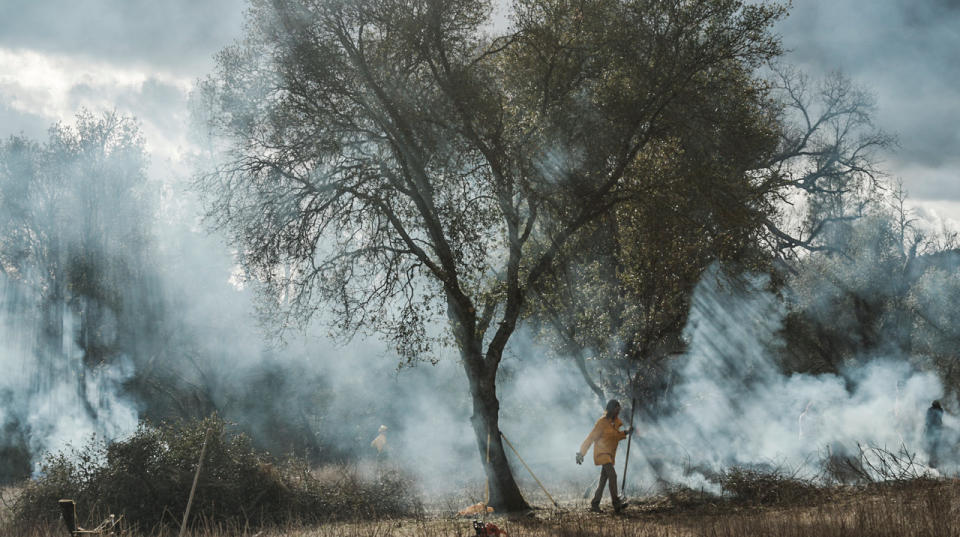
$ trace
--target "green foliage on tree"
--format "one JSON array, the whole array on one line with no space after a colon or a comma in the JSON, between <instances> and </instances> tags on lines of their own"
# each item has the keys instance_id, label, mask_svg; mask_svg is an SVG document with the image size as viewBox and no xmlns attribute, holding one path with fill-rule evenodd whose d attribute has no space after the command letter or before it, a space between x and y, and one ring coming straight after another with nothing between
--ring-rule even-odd
<instances>
[{"instance_id":1,"label":"green foliage on tree","mask_svg":"<svg viewBox=\"0 0 960 537\"><path fill-rule=\"evenodd\" d=\"M735 71L714 72L707 97L697 96L672 123L671 138L643 161L646 165L636 168L638 184L656 186L638 191L572 248L571 264L540 291L540 309L532 315L565 354L573 356L585 378L601 400L611 393L639 399L645 411L657 413L657 398L666 388L667 360L684 349L683 337L692 289L709 265L721 262L727 271L783 271L806 254L831 250L845 226L863 215L870 191L875 193L883 177L876 164L876 151L892 144L894 140L871 124L872 97L843 76L834 73L816 84L791 67L775 64L765 67L763 80Z\"/></svg>"},{"instance_id":2,"label":"green foliage on tree","mask_svg":"<svg viewBox=\"0 0 960 537\"><path fill-rule=\"evenodd\" d=\"M769 88L743 71L728 70L711 73L704 83L710 89L679 109L682 116L671 119L669 132L639 155L628 179L632 184L629 194L615 209L591 225L571 243L568 264L542 283L531 318L560 344L560 352L572 355L601 401L610 393L640 398L648 410L660 382L665 359L683 349L682 332L686 322L691 292L707 266L719 262L756 270L767 266L769 257L760 249L767 221L774 213L774 196L781 186L774 178L754 172L775 155L778 143L779 119L768 107ZM591 375L585 360L589 355L600 362Z\"/></svg>"}]
</instances>

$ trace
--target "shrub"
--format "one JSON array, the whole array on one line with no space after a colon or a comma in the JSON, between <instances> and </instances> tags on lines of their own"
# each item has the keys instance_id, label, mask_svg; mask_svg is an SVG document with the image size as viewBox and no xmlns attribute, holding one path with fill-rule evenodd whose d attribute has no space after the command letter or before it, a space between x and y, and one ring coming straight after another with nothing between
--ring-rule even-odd
<instances>
[{"instance_id":1,"label":"shrub","mask_svg":"<svg viewBox=\"0 0 960 537\"><path fill-rule=\"evenodd\" d=\"M364 516L399 516L419 510L418 500L410 496L410 479L395 472L387 472L375 480L363 480L355 469L343 468L334 479L317 479L305 461L298 459L274 460L266 453L256 451L247 436L235 431L215 415L209 419L153 425L145 423L128 439L110 443L93 440L78 450L48 456L43 463L40 477L28 483L13 508L14 523L28 524L55 521L59 518L57 499L72 498L77 502L78 514L98 520L108 513L123 514L130 525L144 529L181 524L205 435L208 443L191 513L191 522L224 523L252 527L298 522L307 523Z\"/></svg>"}]
</instances>

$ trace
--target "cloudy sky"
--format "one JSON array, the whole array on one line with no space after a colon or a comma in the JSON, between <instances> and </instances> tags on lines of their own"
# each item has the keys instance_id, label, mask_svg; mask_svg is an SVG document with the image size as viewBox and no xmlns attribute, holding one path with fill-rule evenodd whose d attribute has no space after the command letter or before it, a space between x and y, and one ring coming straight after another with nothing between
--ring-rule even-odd
<instances>
[{"instance_id":1,"label":"cloudy sky","mask_svg":"<svg viewBox=\"0 0 960 537\"><path fill-rule=\"evenodd\" d=\"M118 110L141 119L155 174L176 165L188 147L185 98L193 82L211 69L213 53L241 34L245 0L0 0L0 137L21 133L41 139L51 122L70 119L80 107ZM887 170L901 179L918 205L960 222L960 0L795 0L790 16L777 27L789 52L786 59L814 75L839 69L877 95L877 125L899 137L900 148L884 156Z\"/></svg>"},{"instance_id":2,"label":"cloudy sky","mask_svg":"<svg viewBox=\"0 0 960 537\"><path fill-rule=\"evenodd\" d=\"M920 205L960 222L960 0L795 0L791 15L777 27L789 52L787 60L814 74L837 70L844 72L856 82L872 91L877 99L876 123L899 138L899 148L885 156L886 167L893 176L901 178L910 194Z\"/></svg>"}]
</instances>

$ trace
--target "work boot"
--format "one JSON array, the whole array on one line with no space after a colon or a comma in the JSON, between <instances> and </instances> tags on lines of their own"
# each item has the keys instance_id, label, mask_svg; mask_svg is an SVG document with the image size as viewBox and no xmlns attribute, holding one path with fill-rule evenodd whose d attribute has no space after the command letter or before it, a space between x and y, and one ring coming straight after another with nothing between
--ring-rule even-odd
<instances>
[{"instance_id":1,"label":"work boot","mask_svg":"<svg viewBox=\"0 0 960 537\"><path fill-rule=\"evenodd\" d=\"M599 506L599 502L591 502L590 510L591 512L595 512L597 513L602 512Z\"/></svg>"},{"instance_id":2,"label":"work boot","mask_svg":"<svg viewBox=\"0 0 960 537\"><path fill-rule=\"evenodd\" d=\"M629 505L629 501L623 497L619 497L614 503L614 513L620 513Z\"/></svg>"}]
</instances>

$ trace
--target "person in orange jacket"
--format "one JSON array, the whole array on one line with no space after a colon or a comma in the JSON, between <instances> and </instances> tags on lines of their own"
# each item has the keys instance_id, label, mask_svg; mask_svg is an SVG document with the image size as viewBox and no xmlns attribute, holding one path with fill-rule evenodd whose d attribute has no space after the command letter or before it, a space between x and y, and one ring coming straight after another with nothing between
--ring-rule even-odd
<instances>
[{"instance_id":1,"label":"person in orange jacket","mask_svg":"<svg viewBox=\"0 0 960 537\"><path fill-rule=\"evenodd\" d=\"M609 482L609 488L615 511L619 512L626 506L626 502L618 496L617 485L617 476L614 465L618 443L632 433L632 427L621 432L622 421L618 418L621 406L618 400L610 400L606 406L606 412L596 423L576 454L576 464L582 464L586 452L593 446L594 465L601 466L601 471L599 485L591 503L591 511L600 512L599 506L605 485Z\"/></svg>"}]
</instances>

